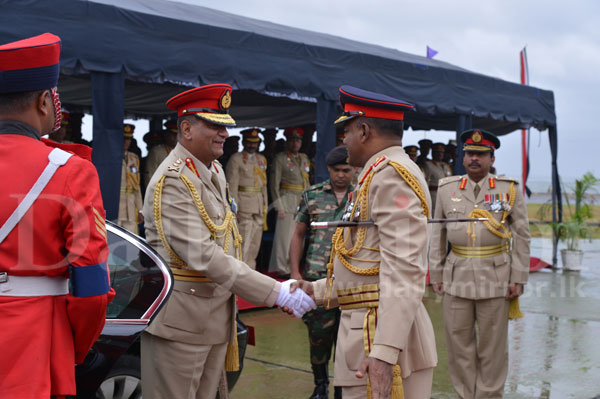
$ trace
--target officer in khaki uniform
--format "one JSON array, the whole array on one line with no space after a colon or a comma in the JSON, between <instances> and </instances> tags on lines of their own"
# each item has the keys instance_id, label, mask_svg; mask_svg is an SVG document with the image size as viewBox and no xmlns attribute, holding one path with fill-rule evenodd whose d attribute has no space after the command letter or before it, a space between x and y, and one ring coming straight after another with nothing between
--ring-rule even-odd
<instances>
[{"instance_id":1,"label":"officer in khaki uniform","mask_svg":"<svg viewBox=\"0 0 600 399\"><path fill-rule=\"evenodd\" d=\"M273 246L270 259L269 270L276 271L282 278L290 275L289 258L289 246L295 226L295 218L302 193L309 185L310 162L306 154L300 153L304 132L302 128L289 128L285 130L287 151L278 153L275 157L270 175L269 186L274 207L278 215L275 230Z\"/></svg>"},{"instance_id":2,"label":"officer in khaki uniform","mask_svg":"<svg viewBox=\"0 0 600 399\"><path fill-rule=\"evenodd\" d=\"M165 130L161 132L162 138L161 142L151 147L148 152L148 155L145 161L144 176L144 187L147 187L151 178L158 167L161 163L168 155L177 143L177 124L176 120L170 120L165 123Z\"/></svg>"},{"instance_id":3,"label":"officer in khaki uniform","mask_svg":"<svg viewBox=\"0 0 600 399\"><path fill-rule=\"evenodd\" d=\"M175 279L173 291L166 304L141 336L143 398L214 399L225 370L236 370L238 357L235 315L235 294L255 304L294 306L294 314L299 317L306 311L317 307L304 292L297 296L289 292L290 281L280 283L251 269L241 261L241 239L226 191L226 182L223 169L216 159L223 153L223 143L228 134L225 126L236 126L228 112L231 101L231 86L226 84L213 84L192 89L175 96L167 102L167 106L178 113L178 143L154 174L148 187L144 210L146 217L147 241L163 258L168 260ZM227 393L221 390L221 397Z\"/></svg>"},{"instance_id":4,"label":"officer in khaki uniform","mask_svg":"<svg viewBox=\"0 0 600 399\"><path fill-rule=\"evenodd\" d=\"M337 228L332 241L332 259L328 266L328 277L311 284L318 305L339 306L342 311L335 357L334 384L343 388L342 395L344 399L365 399L370 389L373 398L402 397L416 399L430 399L433 374L437 361L434 333L430 319L422 302L427 268L428 220L431 201L423 175L416 164L411 161L401 146L402 140L404 111L412 110L413 106L397 99L344 85L340 89L340 99L345 113L335 122L344 124L346 135L344 142L348 149L350 165L364 167L343 220L372 223L367 226ZM310 292L309 283L301 281L300 285Z\"/></svg>"},{"instance_id":5,"label":"officer in khaki uniform","mask_svg":"<svg viewBox=\"0 0 600 399\"><path fill-rule=\"evenodd\" d=\"M484 130L472 129L461 134L465 154L463 162L468 175L448 177L440 181L435 218L487 217L487 222L434 224L430 251L430 275L434 290L443 296L443 310L450 374L453 385L460 398L501 398L508 370L508 354L507 339L509 308L518 306L518 299L528 278L530 249L530 237L527 214L521 190L516 180L488 174L494 160L494 150L499 148L500 143L496 136ZM450 242L451 252L447 251Z\"/></svg>"},{"instance_id":6,"label":"officer in khaki uniform","mask_svg":"<svg viewBox=\"0 0 600 399\"><path fill-rule=\"evenodd\" d=\"M435 212L437 188L438 189L439 180L445 177L452 175L452 172L448 165L443 161L445 146L443 143L434 143L432 146L432 160L426 160L424 164L424 173L432 199L432 213Z\"/></svg>"},{"instance_id":7,"label":"officer in khaki uniform","mask_svg":"<svg viewBox=\"0 0 600 399\"><path fill-rule=\"evenodd\" d=\"M140 160L138 156L132 152L128 151L132 139L135 126L130 124L124 124L124 151L122 163L121 183L119 207L118 218L118 225L138 235L138 224L143 221L142 210L142 199L140 183Z\"/></svg>"},{"instance_id":8,"label":"officer in khaki uniform","mask_svg":"<svg viewBox=\"0 0 600 399\"><path fill-rule=\"evenodd\" d=\"M237 204L237 214L240 233L243 240L243 259L252 269L256 269L256 260L262 240L263 230L266 230L266 217L268 202L266 175L267 161L263 155L257 153L261 140L259 134L259 129L254 128L241 131L244 150L232 155L227 164L226 171L230 194Z\"/></svg>"}]
</instances>

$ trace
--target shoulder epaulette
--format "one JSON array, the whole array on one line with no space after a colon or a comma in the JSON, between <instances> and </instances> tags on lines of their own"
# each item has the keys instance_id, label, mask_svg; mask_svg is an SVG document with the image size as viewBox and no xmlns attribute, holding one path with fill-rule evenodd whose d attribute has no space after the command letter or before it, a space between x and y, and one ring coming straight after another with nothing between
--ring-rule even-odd
<instances>
[{"instance_id":1,"label":"shoulder epaulette","mask_svg":"<svg viewBox=\"0 0 600 399\"><path fill-rule=\"evenodd\" d=\"M371 169L375 172L377 172L382 169L389 164L389 160L386 156L382 156L378 158L377 158L375 162L373 164L373 169Z\"/></svg>"},{"instance_id":2,"label":"shoulder epaulette","mask_svg":"<svg viewBox=\"0 0 600 399\"><path fill-rule=\"evenodd\" d=\"M166 176L173 176L178 177L182 172L183 168L186 164L183 159L179 158L173 162L173 163L168 166L164 174Z\"/></svg>"},{"instance_id":3,"label":"shoulder epaulette","mask_svg":"<svg viewBox=\"0 0 600 399\"><path fill-rule=\"evenodd\" d=\"M518 179L510 177L504 176L495 176L496 180L500 181L504 181L513 182L517 184L519 184L520 183Z\"/></svg>"},{"instance_id":4,"label":"shoulder epaulette","mask_svg":"<svg viewBox=\"0 0 600 399\"><path fill-rule=\"evenodd\" d=\"M439 180L439 184L438 187L442 187L441 186L451 182L455 182L461 180L462 178L462 176L448 176L450 177L445 177Z\"/></svg>"}]
</instances>

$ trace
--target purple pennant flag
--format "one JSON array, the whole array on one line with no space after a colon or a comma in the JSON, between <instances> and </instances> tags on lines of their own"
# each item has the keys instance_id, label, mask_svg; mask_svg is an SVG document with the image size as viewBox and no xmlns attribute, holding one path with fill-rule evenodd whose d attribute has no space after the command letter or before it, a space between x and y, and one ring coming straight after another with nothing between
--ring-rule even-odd
<instances>
[{"instance_id":1,"label":"purple pennant flag","mask_svg":"<svg viewBox=\"0 0 600 399\"><path fill-rule=\"evenodd\" d=\"M427 58L433 58L437 53L438 55L438 51L437 51L433 49L428 46L427 47Z\"/></svg>"}]
</instances>

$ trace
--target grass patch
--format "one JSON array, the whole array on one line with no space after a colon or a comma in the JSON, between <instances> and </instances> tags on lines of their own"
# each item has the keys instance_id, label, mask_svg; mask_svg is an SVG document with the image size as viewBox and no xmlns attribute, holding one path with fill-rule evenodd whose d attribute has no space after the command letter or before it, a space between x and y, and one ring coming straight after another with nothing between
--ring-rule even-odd
<instances>
[{"instance_id":1,"label":"grass patch","mask_svg":"<svg viewBox=\"0 0 600 399\"><path fill-rule=\"evenodd\" d=\"M527 206L528 217L530 222L547 222L551 221L551 205L532 203L528 203ZM530 223L530 231L532 237L551 237L552 235L551 225L535 224ZM592 205L591 207L592 215L592 219L588 222L593 223L600 223L600 205ZM600 226L590 226L590 234L591 238L600 238ZM571 216L566 206L563 206L563 218L566 222L570 220ZM542 213L543 208L547 208L548 210L543 216Z\"/></svg>"}]
</instances>

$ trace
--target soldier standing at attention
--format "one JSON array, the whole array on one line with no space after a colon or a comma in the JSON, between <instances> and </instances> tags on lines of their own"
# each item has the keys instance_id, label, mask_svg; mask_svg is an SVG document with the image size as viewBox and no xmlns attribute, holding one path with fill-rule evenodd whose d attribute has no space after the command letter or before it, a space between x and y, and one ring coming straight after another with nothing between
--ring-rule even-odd
<instances>
[{"instance_id":1,"label":"soldier standing at attention","mask_svg":"<svg viewBox=\"0 0 600 399\"><path fill-rule=\"evenodd\" d=\"M499 148L500 142L494 134L478 129L471 129L462 133L461 140L464 144L464 154L463 163L468 175L448 177L440 181L435 218L486 217L487 222L434 224L430 252L430 276L434 291L443 297L443 313L446 336L450 377L458 396L465 399L482 398L502 398L508 367L508 355L507 338L510 299L515 305L528 279L530 250L530 235L527 215L521 189L513 179L491 175L489 171L494 161L494 151ZM449 242L452 251L447 251Z\"/></svg>"},{"instance_id":2,"label":"soldier standing at attention","mask_svg":"<svg viewBox=\"0 0 600 399\"><path fill-rule=\"evenodd\" d=\"M230 194L237 204L237 215L243 247L243 261L253 269L256 269L256 258L260 249L263 231L266 230L266 218L268 201L266 175L267 161L263 155L256 153L261 141L258 129L254 128L241 131L242 137L243 151L232 155L227 164L226 171Z\"/></svg>"},{"instance_id":3,"label":"soldier standing at attention","mask_svg":"<svg viewBox=\"0 0 600 399\"><path fill-rule=\"evenodd\" d=\"M235 370L239 367L235 316L237 295L255 304L293 306L296 317L301 317L305 311L316 308L314 302L302 292L297 296L288 292L292 280L282 283L251 269L241 261L241 239L227 193L224 170L216 160L223 152L223 144L228 135L226 126L235 126L235 122L228 112L231 104L231 86L226 84L213 84L192 89L179 94L167 101L167 106L178 113L178 143L154 174L148 187L144 210L148 243L169 263L174 276L173 290L166 304L142 335L141 341L143 397L147 399L162 398L215 399L220 379L225 378L225 370Z\"/></svg>"},{"instance_id":4,"label":"soldier standing at attention","mask_svg":"<svg viewBox=\"0 0 600 399\"><path fill-rule=\"evenodd\" d=\"M38 36L0 46L0 175L4 179L0 191L0 348L0 398L21 399L63 397L76 394L75 365L83 362L90 348L100 334L105 322L107 304L114 295L110 287L107 259L109 250L106 239L105 216L96 169L91 162L72 153L84 153L91 159L91 148L79 145L60 145L71 153L54 147L58 145L50 140L40 140L41 136L59 129L61 125L61 105L56 88L59 79L60 37L46 33Z\"/></svg>"},{"instance_id":5,"label":"soldier standing at attention","mask_svg":"<svg viewBox=\"0 0 600 399\"><path fill-rule=\"evenodd\" d=\"M432 197L432 210L435 211L437 189L438 189L439 180L452 174L451 170L443 160L444 154L444 143L434 143L432 146L432 160L428 160L425 164L424 172L428 185L429 190Z\"/></svg>"},{"instance_id":6,"label":"soldier standing at attention","mask_svg":"<svg viewBox=\"0 0 600 399\"><path fill-rule=\"evenodd\" d=\"M124 151L122 165L121 184L118 219L118 225L138 235L138 224L143 222L142 208L143 204L142 199L140 183L140 158L135 154L127 150L131 143L135 126L130 124L124 124Z\"/></svg>"},{"instance_id":7,"label":"soldier standing at attention","mask_svg":"<svg viewBox=\"0 0 600 399\"><path fill-rule=\"evenodd\" d=\"M425 168L425 164L430 161L430 157L429 159L428 156L430 152L432 144L432 141L428 139L423 139L418 141L420 154L417 160L417 163L421 168L423 171Z\"/></svg>"},{"instance_id":8,"label":"soldier standing at attention","mask_svg":"<svg viewBox=\"0 0 600 399\"><path fill-rule=\"evenodd\" d=\"M409 146L405 146L404 149L406 153L413 162L417 163L418 157L418 147L414 145L407 145Z\"/></svg>"},{"instance_id":9,"label":"soldier standing at attention","mask_svg":"<svg viewBox=\"0 0 600 399\"><path fill-rule=\"evenodd\" d=\"M144 186L146 188L152 176L160 164L168 155L177 143L177 124L176 120L168 120L165 124L165 130L161 132L162 136L161 142L155 145L150 148L145 162L144 179Z\"/></svg>"},{"instance_id":10,"label":"soldier standing at attention","mask_svg":"<svg viewBox=\"0 0 600 399\"><path fill-rule=\"evenodd\" d=\"M312 186L303 193L296 219L296 225L290 246L291 279L313 281L326 277L327 271L326 266L330 257L333 229L315 229L310 226L310 222L317 222L341 220L346 206L348 194L355 189L351 186L351 181L355 174L355 169L348 164L348 153L345 146L338 146L331 150L326 158L330 179ZM328 391L329 379L328 366L332 349L336 339L339 325L340 312L338 308L327 309L322 306L304 315L303 320L308 329L310 348L310 359L314 377L315 387L313 394L310 399L328 399ZM306 253L304 253L304 239L307 232L309 233L309 243ZM341 398L341 387L335 387L335 398ZM300 276L300 263L304 259L304 273Z\"/></svg>"},{"instance_id":11,"label":"soldier standing at attention","mask_svg":"<svg viewBox=\"0 0 600 399\"><path fill-rule=\"evenodd\" d=\"M285 278L290 276L289 261L289 247L291 238L295 228L295 218L302 192L309 187L309 180L310 162L307 155L299 152L302 145L303 129L299 128L289 128L285 130L287 151L276 154L270 174L269 186L274 207L277 212L277 220L275 228L274 240L270 259L269 270L276 271L280 277Z\"/></svg>"},{"instance_id":12,"label":"soldier standing at attention","mask_svg":"<svg viewBox=\"0 0 600 399\"><path fill-rule=\"evenodd\" d=\"M341 307L341 318L335 357L334 384L343 388L342 395L344 399L364 399L371 390L373 398L399 398L403 392L406 399L430 399L434 367L438 364L433 327L422 301L425 287L428 235L427 222L431 202L424 177L415 163L411 161L402 148L403 124L404 112L413 109L412 105L398 99L343 85L340 89L340 100L345 112L335 123L344 123L350 165L364 167L343 219L352 222L367 222L364 226L338 228L333 236L331 261L328 265L328 277L312 283L301 281L299 285L314 296L318 305Z\"/></svg>"}]
</instances>

